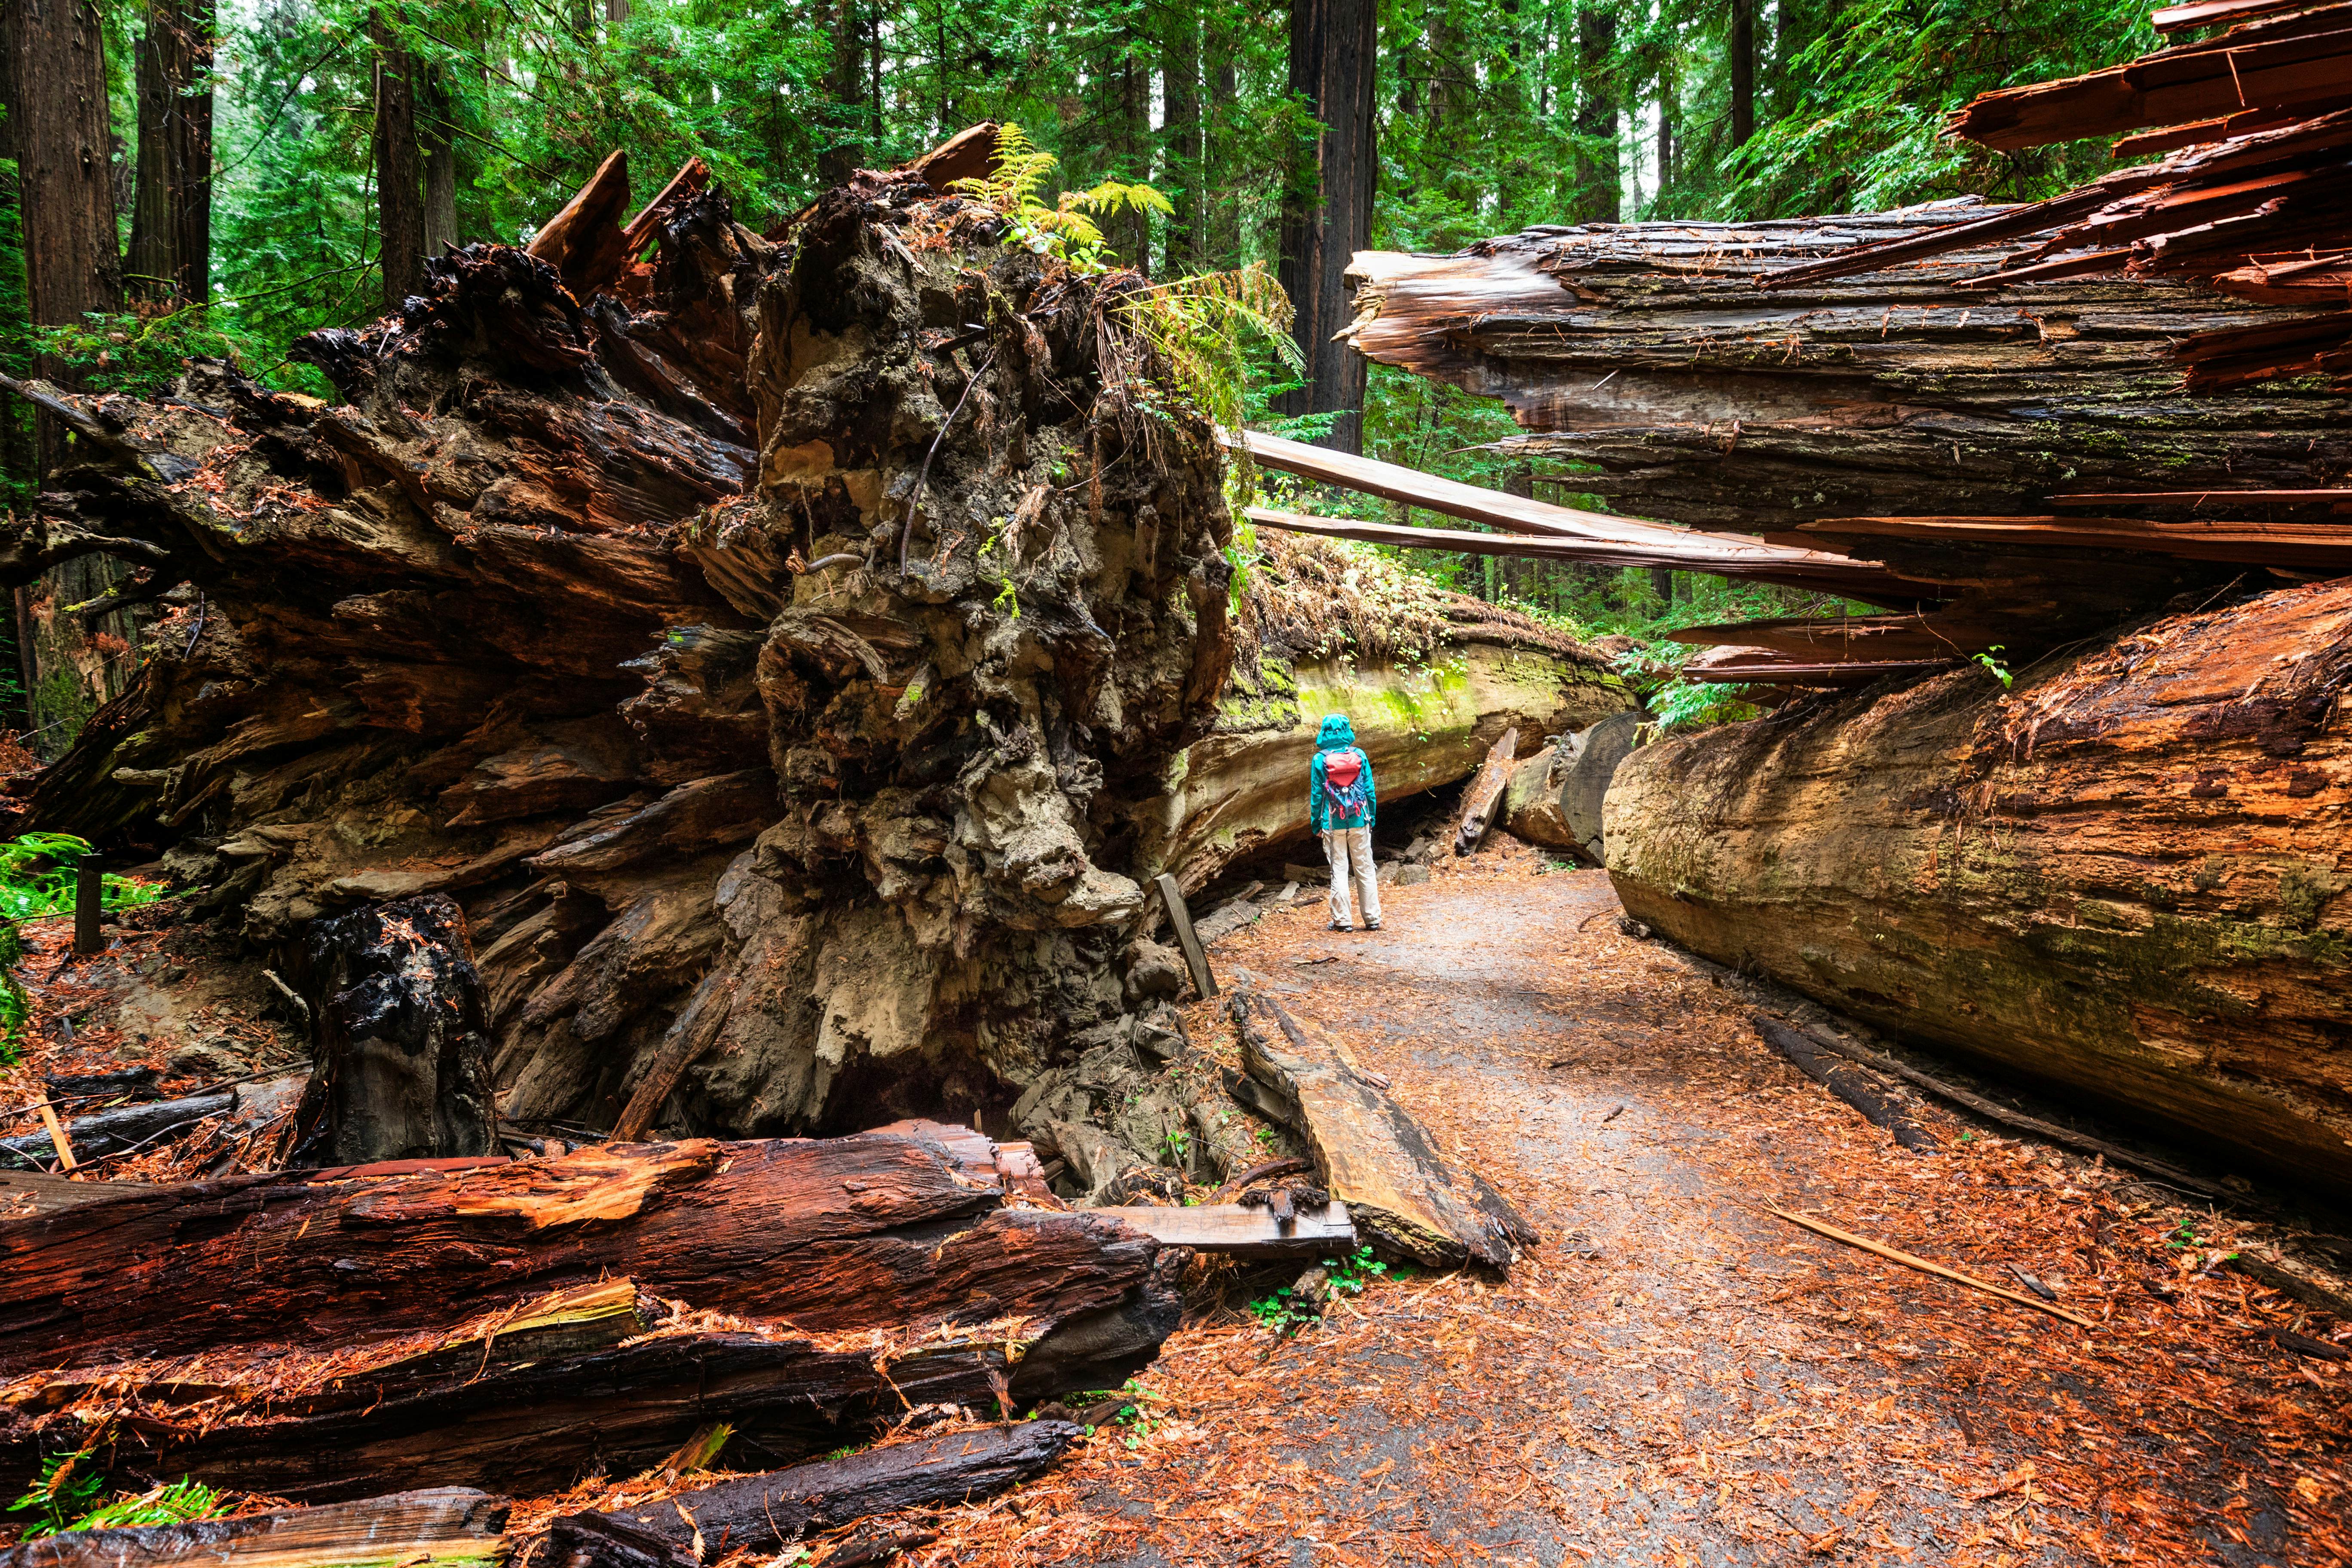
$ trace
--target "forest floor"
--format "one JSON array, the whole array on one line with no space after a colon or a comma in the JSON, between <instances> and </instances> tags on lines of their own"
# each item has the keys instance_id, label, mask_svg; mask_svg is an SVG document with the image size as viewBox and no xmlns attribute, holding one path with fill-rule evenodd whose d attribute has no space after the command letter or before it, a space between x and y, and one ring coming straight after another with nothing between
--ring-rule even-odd
<instances>
[{"instance_id":1,"label":"forest floor","mask_svg":"<svg viewBox=\"0 0 2352 1568\"><path fill-rule=\"evenodd\" d=\"M1442 1146L1506 1190L1545 1239L1505 1280L1462 1275L1377 1279L1316 1325L1282 1338L1244 1309L1279 1282L1225 1278L1223 1305L1200 1309L1130 1388L1143 1418L1100 1432L1057 1471L1013 1494L932 1521L941 1537L908 1562L966 1564L1756 1564L1768 1563L2345 1564L2352 1457L2352 1365L2289 1353L2265 1329L2352 1340L2348 1329L2220 1268L2231 1245L2266 1227L2176 1205L2124 1173L1917 1107L1943 1151L1911 1155L1762 1045L1747 1006L1669 947L1621 933L1609 879L1507 847L1445 868L1426 886L1389 889L1382 932L1332 933L1311 895L1216 947L1224 983L1260 985L1349 1039ZM2017 1289L2011 1264L2051 1284L2086 1330L1816 1237L1763 1211L1771 1203ZM1195 1045L1233 1058L1231 1031L1210 1003L1190 1011Z\"/></svg>"}]
</instances>

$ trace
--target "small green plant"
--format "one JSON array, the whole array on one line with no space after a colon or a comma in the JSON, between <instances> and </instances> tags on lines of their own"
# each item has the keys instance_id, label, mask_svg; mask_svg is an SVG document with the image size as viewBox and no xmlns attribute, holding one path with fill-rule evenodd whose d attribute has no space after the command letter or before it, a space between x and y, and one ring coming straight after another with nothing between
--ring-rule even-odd
<instances>
[{"instance_id":1,"label":"small green plant","mask_svg":"<svg viewBox=\"0 0 2352 1568\"><path fill-rule=\"evenodd\" d=\"M1019 242L1038 253L1052 256L1081 272L1101 272L1112 264L1105 236L1093 219L1126 210L1174 216L1170 199L1149 184L1107 181L1083 192L1064 191L1050 207L1042 197L1045 184L1059 160L1036 147L1020 125L1007 121L999 131L996 163L988 175L954 182L951 190L993 207L1007 218Z\"/></svg>"},{"instance_id":2,"label":"small green plant","mask_svg":"<svg viewBox=\"0 0 2352 1568\"><path fill-rule=\"evenodd\" d=\"M87 1506L106 1489L106 1478L88 1463L90 1448L68 1454L54 1454L43 1458L37 1479L29 1490L8 1507L11 1512L35 1511L37 1519L24 1532L26 1539L52 1535L74 1527L72 1522L87 1511Z\"/></svg>"},{"instance_id":3,"label":"small green plant","mask_svg":"<svg viewBox=\"0 0 2352 1568\"><path fill-rule=\"evenodd\" d=\"M1190 1134L1181 1130L1171 1130L1164 1135L1163 1142L1174 1163L1181 1166L1188 1160L1192 1142Z\"/></svg>"},{"instance_id":4,"label":"small green plant","mask_svg":"<svg viewBox=\"0 0 2352 1568\"><path fill-rule=\"evenodd\" d=\"M1255 1133L1255 1139L1271 1150L1277 1142L1279 1135L1275 1129L1269 1126L1261 1126Z\"/></svg>"},{"instance_id":5,"label":"small green plant","mask_svg":"<svg viewBox=\"0 0 2352 1568\"><path fill-rule=\"evenodd\" d=\"M1318 1315L1307 1310L1296 1301L1286 1289L1249 1303L1249 1310L1261 1325L1281 1337L1289 1337L1303 1329L1319 1322Z\"/></svg>"},{"instance_id":6,"label":"small green plant","mask_svg":"<svg viewBox=\"0 0 2352 1568\"><path fill-rule=\"evenodd\" d=\"M2167 1240L2167 1246L2173 1251L2183 1251L2194 1248L2200 1245L2200 1238L2191 1221L2183 1220Z\"/></svg>"},{"instance_id":7,"label":"small green plant","mask_svg":"<svg viewBox=\"0 0 2352 1568\"><path fill-rule=\"evenodd\" d=\"M69 1531L98 1530L129 1526L174 1524L215 1517L226 1511L231 1501L227 1494L184 1477L181 1480L159 1486L144 1493L121 1497L87 1514L66 1528Z\"/></svg>"},{"instance_id":8,"label":"small green plant","mask_svg":"<svg viewBox=\"0 0 2352 1568\"><path fill-rule=\"evenodd\" d=\"M1352 1295L1360 1294L1368 1284L1387 1275L1389 1265L1376 1259L1370 1246L1360 1247L1352 1256L1341 1260L1325 1260L1324 1265L1329 1289Z\"/></svg>"},{"instance_id":9,"label":"small green plant","mask_svg":"<svg viewBox=\"0 0 2352 1568\"><path fill-rule=\"evenodd\" d=\"M1993 645L1989 649L1973 655L1972 659L2000 681L2005 689L2013 688L2013 675L2005 661L1995 657L2003 651L2005 645Z\"/></svg>"}]
</instances>

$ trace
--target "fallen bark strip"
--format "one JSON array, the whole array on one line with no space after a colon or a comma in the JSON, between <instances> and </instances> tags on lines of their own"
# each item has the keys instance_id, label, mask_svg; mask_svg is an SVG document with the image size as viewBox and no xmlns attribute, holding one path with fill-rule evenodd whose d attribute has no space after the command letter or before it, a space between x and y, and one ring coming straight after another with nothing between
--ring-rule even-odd
<instances>
[{"instance_id":1,"label":"fallen bark strip","mask_svg":"<svg viewBox=\"0 0 2352 1568\"><path fill-rule=\"evenodd\" d=\"M1475 1173L1454 1169L1443 1160L1414 1120L1355 1065L1336 1037L1303 1024L1270 997L1243 990L1230 1003L1248 1078L1264 1095L1254 1102L1298 1131L1308 1144L1326 1189L1347 1206L1360 1233L1378 1251L1429 1268L1455 1268L1470 1262L1505 1268L1538 1237L1503 1196Z\"/></svg>"},{"instance_id":2,"label":"fallen bark strip","mask_svg":"<svg viewBox=\"0 0 2352 1568\"><path fill-rule=\"evenodd\" d=\"M2239 1196L2228 1189L2152 1157L2011 1109L1896 1060L1824 1034L1808 1030L1805 1037L1859 1064L1901 1079L1987 1120L2162 1179L2166 1183L2218 1201L2233 1201Z\"/></svg>"},{"instance_id":3,"label":"fallen bark strip","mask_svg":"<svg viewBox=\"0 0 2352 1568\"><path fill-rule=\"evenodd\" d=\"M502 1532L510 1506L507 1500L467 1489L443 1489L371 1498L363 1501L179 1524L68 1532L23 1542L0 1553L0 1568L121 1568L134 1563L149 1568L181 1563L215 1568L485 1568L506 1562L509 1546Z\"/></svg>"},{"instance_id":4,"label":"fallen bark strip","mask_svg":"<svg viewBox=\"0 0 2352 1568\"><path fill-rule=\"evenodd\" d=\"M989 1496L1037 1475L1060 1458L1083 1430L1074 1423L1039 1419L923 1438L677 1494L669 1500L614 1512L562 1515L551 1526L545 1568L687 1568L738 1550L777 1552L813 1530L831 1529L870 1516Z\"/></svg>"},{"instance_id":5,"label":"fallen bark strip","mask_svg":"<svg viewBox=\"0 0 2352 1568\"><path fill-rule=\"evenodd\" d=\"M987 1297L990 1316L1026 1316L1039 1326L1114 1304L1146 1279L1155 1249L1146 1237L1082 1215L1004 1209L1002 1182L977 1180L926 1138L872 1134L832 1140L609 1146L458 1172L319 1184L266 1175L153 1189L0 1227L0 1373L76 1367L266 1342L313 1346L373 1342L614 1274L697 1308L786 1320L803 1334L946 1321Z\"/></svg>"},{"instance_id":6,"label":"fallen bark strip","mask_svg":"<svg viewBox=\"0 0 2352 1568\"><path fill-rule=\"evenodd\" d=\"M1465 856L1475 850L1483 840L1509 781L1511 767L1517 759L1517 730L1514 727L1507 731L1491 747L1486 760L1466 791L1453 845L1454 856Z\"/></svg>"},{"instance_id":7,"label":"fallen bark strip","mask_svg":"<svg viewBox=\"0 0 2352 1568\"><path fill-rule=\"evenodd\" d=\"M1767 1205L1766 1212L1830 1238L1910 1268L1947 1279L1996 1297L2047 1313L2089 1330L2096 1326L2092 1321L2038 1298L2011 1291L1913 1255L1842 1230L1809 1217Z\"/></svg>"},{"instance_id":8,"label":"fallen bark strip","mask_svg":"<svg viewBox=\"0 0 2352 1568\"><path fill-rule=\"evenodd\" d=\"M54 1213L143 1190L140 1184L77 1179L45 1173L0 1171L0 1222Z\"/></svg>"},{"instance_id":9,"label":"fallen bark strip","mask_svg":"<svg viewBox=\"0 0 2352 1568\"><path fill-rule=\"evenodd\" d=\"M1861 1073L1831 1058L1811 1036L1759 1016L1751 1020L1766 1042L1804 1073L1894 1137L1904 1147L1916 1152L1930 1152L1938 1147L1937 1142Z\"/></svg>"}]
</instances>

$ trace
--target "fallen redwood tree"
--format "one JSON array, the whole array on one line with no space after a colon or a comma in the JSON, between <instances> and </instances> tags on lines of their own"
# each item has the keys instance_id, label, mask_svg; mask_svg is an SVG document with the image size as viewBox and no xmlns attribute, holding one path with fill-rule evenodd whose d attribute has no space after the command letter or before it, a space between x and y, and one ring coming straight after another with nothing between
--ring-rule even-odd
<instances>
[{"instance_id":1,"label":"fallen redwood tree","mask_svg":"<svg viewBox=\"0 0 2352 1568\"><path fill-rule=\"evenodd\" d=\"M2344 700L2352 684L2352 581L2271 591L2166 617L2022 673L2011 691L1975 668L1794 705L1770 717L1636 749L1617 770L1605 804L1607 866L1630 914L1698 952L1780 981L1890 1033L1935 1044L2339 1198L2352 1190L2352 764Z\"/></svg>"},{"instance_id":2,"label":"fallen redwood tree","mask_svg":"<svg viewBox=\"0 0 2352 1568\"><path fill-rule=\"evenodd\" d=\"M1307 826L1297 778L1363 637L1315 644L1233 585L1221 453L1160 348L1137 278L1080 273L1010 238L1003 214L908 171L862 174L813 204L783 245L748 231L695 164L632 217L618 159L527 250L478 245L433 262L429 285L398 317L297 346L343 394L332 406L197 363L172 398L145 403L23 388L79 434L31 518L0 543L0 573L15 582L96 551L138 565L121 593L167 609L140 677L41 777L24 825L152 847L199 909L237 928L256 965L299 976L316 927L424 896L456 906L423 949L467 1007L478 976L480 1026L352 1033L330 977L309 985L321 1076L303 1113L305 1147L332 1161L478 1150L486 1118L430 1125L428 1088L475 1077L478 1032L502 1129L531 1136L762 1135L843 1131L906 1114L993 1124L1089 1031L1137 1016L1132 955L1160 913L1142 888L1171 868L1192 886ZM1553 734L1626 706L1603 660L1529 619L1453 599L1377 698L1395 795L1460 778L1506 726ZM399 1126L353 1126L337 1106L397 1086Z\"/></svg>"},{"instance_id":3,"label":"fallen redwood tree","mask_svg":"<svg viewBox=\"0 0 2352 1568\"><path fill-rule=\"evenodd\" d=\"M974 1134L946 1128L826 1140L605 1146L564 1156L385 1176L261 1176L121 1192L100 1202L0 1226L0 1377L6 1377L6 1468L29 1476L41 1450L102 1441L110 1466L312 1501L450 1484L559 1490L593 1468L642 1468L714 1420L732 1424L746 1454L776 1462L841 1447L915 1405L1019 1405L1076 1388L1114 1385L1153 1356L1179 1315L1171 1271L1186 1257L1105 1215L1014 1205L1015 1187L971 1156Z\"/></svg>"}]
</instances>

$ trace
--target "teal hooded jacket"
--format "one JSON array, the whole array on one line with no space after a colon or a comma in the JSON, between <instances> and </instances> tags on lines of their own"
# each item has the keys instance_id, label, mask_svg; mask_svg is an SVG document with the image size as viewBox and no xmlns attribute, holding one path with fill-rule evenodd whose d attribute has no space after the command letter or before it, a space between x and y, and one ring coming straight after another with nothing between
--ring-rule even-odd
<instances>
[{"instance_id":1,"label":"teal hooded jacket","mask_svg":"<svg viewBox=\"0 0 2352 1568\"><path fill-rule=\"evenodd\" d=\"M1333 714L1324 717L1318 731L1317 752L1310 764L1310 823L1317 834L1335 830L1373 826L1377 809L1377 795L1368 757L1356 745L1351 724L1344 715ZM1364 789L1364 806L1360 814L1332 814L1325 784L1326 760L1335 752L1353 752L1360 761Z\"/></svg>"}]
</instances>

